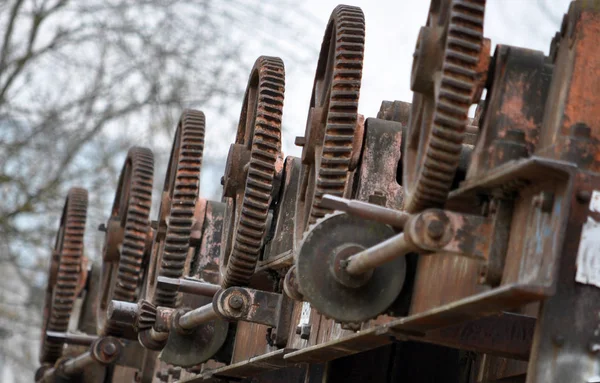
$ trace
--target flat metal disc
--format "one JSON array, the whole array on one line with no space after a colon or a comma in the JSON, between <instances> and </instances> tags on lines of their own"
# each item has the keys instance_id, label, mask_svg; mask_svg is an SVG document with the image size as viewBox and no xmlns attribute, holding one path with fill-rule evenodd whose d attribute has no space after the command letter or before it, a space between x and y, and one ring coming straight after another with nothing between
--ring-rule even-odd
<instances>
[{"instance_id":1,"label":"flat metal disc","mask_svg":"<svg viewBox=\"0 0 600 383\"><path fill-rule=\"evenodd\" d=\"M388 225L363 219L343 213L335 213L325 217L312 226L301 243L297 261L297 274L301 292L306 300L323 315L344 323L356 323L371 319L384 312L394 301L400 293L405 279L406 269L405 258L401 257L373 270L372 275L358 287L349 287L339 282L332 271L336 258L336 250L344 247L369 248L393 236L395 232Z\"/></svg>"},{"instance_id":2,"label":"flat metal disc","mask_svg":"<svg viewBox=\"0 0 600 383\"><path fill-rule=\"evenodd\" d=\"M174 328L171 329L166 345L160 353L159 358L165 363L183 367L191 367L205 362L214 356L224 344L228 333L229 323L223 320L214 320L192 330L184 334L180 333Z\"/></svg>"}]
</instances>

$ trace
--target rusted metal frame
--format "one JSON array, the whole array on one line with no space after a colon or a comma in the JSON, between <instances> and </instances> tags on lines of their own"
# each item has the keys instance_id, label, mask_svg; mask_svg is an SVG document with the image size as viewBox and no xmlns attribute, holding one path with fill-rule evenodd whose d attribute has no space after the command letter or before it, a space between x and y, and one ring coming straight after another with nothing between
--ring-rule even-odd
<instances>
[{"instance_id":1,"label":"rusted metal frame","mask_svg":"<svg viewBox=\"0 0 600 383\"><path fill-rule=\"evenodd\" d=\"M600 136L600 110L598 106L598 91L600 84L600 58L595 52L600 41L600 7L598 2L574 1L563 21L560 32L552 43L552 50L555 68L537 154L541 156L569 161L578 166L573 186L566 195L569 204L567 225L564 229L565 238L559 251L556 293L541 306L538 315L538 325L527 376L527 383L577 381L589 383L600 381L598 367L599 331L598 303L600 299L600 282L598 278L598 223L600 219L598 199L600 180L599 140Z\"/></svg>"},{"instance_id":2,"label":"rusted metal frame","mask_svg":"<svg viewBox=\"0 0 600 383\"><path fill-rule=\"evenodd\" d=\"M444 327L494 314L504 310L509 310L527 303L541 300L551 295L554 290L553 282L543 278L538 280L521 279L520 283L511 283L492 290L461 299L455 302L437 307L426 312L395 320L381 327L403 332L422 332ZM482 191L493 189L502 185L511 185L516 178L528 179L533 183L543 178L547 181L550 177L564 184L573 168L571 164L555 161L550 161L534 157L505 165L499 168L478 184L473 183L469 186L456 193L459 197L461 193L476 195ZM564 220L558 222L556 228L560 234L553 234L556 243L562 243L560 228L565 225ZM321 347L327 349L327 344L314 346L304 350L308 353L311 349ZM557 206L564 210L564 203L557 202ZM301 350L294 355L302 355L305 351ZM366 334L364 329L360 334ZM515 282L520 282L518 277Z\"/></svg>"}]
</instances>

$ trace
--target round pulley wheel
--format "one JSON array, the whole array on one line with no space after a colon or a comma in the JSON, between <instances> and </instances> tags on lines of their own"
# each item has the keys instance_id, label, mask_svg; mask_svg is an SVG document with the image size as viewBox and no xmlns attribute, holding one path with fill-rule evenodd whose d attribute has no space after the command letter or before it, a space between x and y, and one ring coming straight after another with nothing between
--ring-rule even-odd
<instances>
[{"instance_id":1,"label":"round pulley wheel","mask_svg":"<svg viewBox=\"0 0 600 383\"><path fill-rule=\"evenodd\" d=\"M205 362L214 356L224 344L227 337L229 326L229 322L220 319L214 320L184 332L180 332L174 325L178 320L182 312L177 312L172 321L173 324L166 344L159 356L162 361L168 364L184 367L190 367L198 365Z\"/></svg>"},{"instance_id":2,"label":"round pulley wheel","mask_svg":"<svg viewBox=\"0 0 600 383\"><path fill-rule=\"evenodd\" d=\"M82 274L81 263L83 257L84 235L88 202L88 194L85 189L77 188L70 188L63 210L49 268L48 281L45 297L41 338L40 363L55 363L62 355L64 341L49 339L46 335L47 331L60 332L66 332L77 295Z\"/></svg>"},{"instance_id":3,"label":"round pulley wheel","mask_svg":"<svg viewBox=\"0 0 600 383\"><path fill-rule=\"evenodd\" d=\"M233 286L247 285L254 273L265 236L271 205L276 175L282 171L283 165L281 150L281 125L283 110L285 83L284 64L280 58L261 56L256 61L250 75L241 112L235 143L230 146L223 182L223 201L227 204L225 216L221 250L221 285L225 288Z\"/></svg>"},{"instance_id":4,"label":"round pulley wheel","mask_svg":"<svg viewBox=\"0 0 600 383\"><path fill-rule=\"evenodd\" d=\"M300 232L304 231L306 227L332 211L321 206L321 200L324 194L328 194L342 197L349 181L353 152L357 143L358 106L362 75L365 35L365 25L364 14L360 8L346 5L339 5L333 10L324 35L315 76L305 134L297 145L303 146L302 157L303 168L300 195L297 205L297 224L302 225Z\"/></svg>"},{"instance_id":5,"label":"round pulley wheel","mask_svg":"<svg viewBox=\"0 0 600 383\"><path fill-rule=\"evenodd\" d=\"M158 306L171 307L177 307L177 291L167 290L157 286L157 278L161 276L173 278L182 278L187 263L192 229L194 222L194 216L200 193L200 180L204 146L205 126L205 117L203 112L194 110L186 110L182 113L177 127L164 183L157 230L152 247L145 288L145 299Z\"/></svg>"},{"instance_id":6,"label":"round pulley wheel","mask_svg":"<svg viewBox=\"0 0 600 383\"><path fill-rule=\"evenodd\" d=\"M445 2L440 0L431 2L426 28L421 28L415 52L411 76L411 88L414 93L407 137L403 142L403 168L404 210L413 213L429 208L443 207L453 183L455 173L459 165L462 146L469 121L468 114L470 106L479 101L475 98L480 94L479 74L481 70L479 66L481 57L489 56L483 37L483 25L486 0L454 0Z\"/></svg>"},{"instance_id":7,"label":"round pulley wheel","mask_svg":"<svg viewBox=\"0 0 600 383\"><path fill-rule=\"evenodd\" d=\"M374 246L396 234L393 229L387 225L372 221L368 221L343 213L333 213L322 218L307 231L301 243L296 264L299 287L304 299L322 314L339 322L346 323L357 323L374 318L385 311L396 299L402 288L405 279L406 267L404 256L397 258L387 264L362 275L352 276L345 272L343 264L351 255Z\"/></svg>"},{"instance_id":8,"label":"round pulley wheel","mask_svg":"<svg viewBox=\"0 0 600 383\"><path fill-rule=\"evenodd\" d=\"M103 251L102 274L100 288L100 298L98 304L98 333L104 336L111 335L122 336L123 327L115 323L110 323L107 319L107 308L112 299L128 302L137 302L140 292L142 279L144 274L142 267L145 246L150 227L149 217L151 205L153 178L153 153L147 148L135 147L129 150L122 169L110 217L106 226L105 241Z\"/></svg>"}]
</instances>

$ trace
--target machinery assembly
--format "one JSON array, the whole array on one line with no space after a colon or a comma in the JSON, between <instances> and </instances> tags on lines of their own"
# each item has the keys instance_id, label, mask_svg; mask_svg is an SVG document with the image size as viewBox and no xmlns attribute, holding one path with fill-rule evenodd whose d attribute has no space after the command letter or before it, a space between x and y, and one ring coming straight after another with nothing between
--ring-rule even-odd
<instances>
[{"instance_id":1,"label":"machinery assembly","mask_svg":"<svg viewBox=\"0 0 600 383\"><path fill-rule=\"evenodd\" d=\"M282 124L286 78L282 59L261 55L251 69L234 142L228 152L221 200L212 201L199 195L205 134L211 130L210 119L198 110L184 110L177 125L156 221L150 221L154 159L149 149L133 147L126 156L109 220L100 228L105 236L101 262L90 264L83 253L88 192L75 187L68 193L50 265L41 342L39 382L321 382L378 381L482 383L503 382L543 383L600 382L600 108L597 93L600 83L600 1L573 0L547 56L543 52L507 45L492 46L484 32L485 0L431 0L428 16L416 42L411 77L412 103L384 100L375 118L358 114L365 43L365 17L359 7L340 5L333 10L325 31L316 70L304 136L294 138L302 156L285 156L282 151Z\"/></svg>"}]
</instances>

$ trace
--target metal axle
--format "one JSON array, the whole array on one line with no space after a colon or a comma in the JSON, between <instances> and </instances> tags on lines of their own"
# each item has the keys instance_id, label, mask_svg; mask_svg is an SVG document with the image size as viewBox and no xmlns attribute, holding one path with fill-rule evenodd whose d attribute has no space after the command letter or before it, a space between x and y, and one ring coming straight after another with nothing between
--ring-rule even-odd
<instances>
[{"instance_id":1,"label":"metal axle","mask_svg":"<svg viewBox=\"0 0 600 383\"><path fill-rule=\"evenodd\" d=\"M157 279L157 287L175 290L179 292L188 293L201 296L212 297L221 289L220 285L211 284L186 278L171 278L160 276Z\"/></svg>"},{"instance_id":2,"label":"metal axle","mask_svg":"<svg viewBox=\"0 0 600 383\"><path fill-rule=\"evenodd\" d=\"M375 246L357 253L351 256L346 260L345 271L351 275L360 275L385 264L392 260L420 249L403 233L400 233Z\"/></svg>"},{"instance_id":3,"label":"metal axle","mask_svg":"<svg viewBox=\"0 0 600 383\"><path fill-rule=\"evenodd\" d=\"M212 302L188 312L179 318L178 324L182 329L190 330L203 324L216 319L220 317L218 313L214 310Z\"/></svg>"},{"instance_id":4,"label":"metal axle","mask_svg":"<svg viewBox=\"0 0 600 383\"><path fill-rule=\"evenodd\" d=\"M89 350L78 356L58 363L56 366L45 371L39 382L48 383L54 382L57 376L72 376L82 372L88 366L95 363L102 365L107 365L113 363L119 356L122 350L122 346L118 339L111 337L99 338L92 342Z\"/></svg>"},{"instance_id":5,"label":"metal axle","mask_svg":"<svg viewBox=\"0 0 600 383\"><path fill-rule=\"evenodd\" d=\"M321 205L326 208L342 211L355 216L369 220L383 223L402 230L411 215L405 212L384 207L377 205L356 200L351 200L327 194L322 197Z\"/></svg>"},{"instance_id":6,"label":"metal axle","mask_svg":"<svg viewBox=\"0 0 600 383\"><path fill-rule=\"evenodd\" d=\"M51 340L56 340L64 342L64 343L74 345L89 346L98 339L98 336L89 335L85 334L74 334L61 332L47 331L46 334L47 338Z\"/></svg>"}]
</instances>

